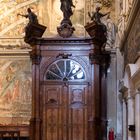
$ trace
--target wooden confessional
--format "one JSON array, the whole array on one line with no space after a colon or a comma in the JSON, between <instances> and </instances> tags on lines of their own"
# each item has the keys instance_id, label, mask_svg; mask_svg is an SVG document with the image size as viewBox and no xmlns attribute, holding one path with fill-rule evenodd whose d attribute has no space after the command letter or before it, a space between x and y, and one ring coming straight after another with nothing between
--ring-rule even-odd
<instances>
[{"instance_id":1,"label":"wooden confessional","mask_svg":"<svg viewBox=\"0 0 140 140\"><path fill-rule=\"evenodd\" d=\"M31 140L103 140L107 139L106 134L107 125L106 114L106 72L109 60L109 54L105 51L101 51L101 41L97 39L89 38L41 38L35 40L32 46L33 48L30 54L32 59L32 83L33 81L32 90L32 117L30 123L31 128L30 137Z\"/></svg>"}]
</instances>

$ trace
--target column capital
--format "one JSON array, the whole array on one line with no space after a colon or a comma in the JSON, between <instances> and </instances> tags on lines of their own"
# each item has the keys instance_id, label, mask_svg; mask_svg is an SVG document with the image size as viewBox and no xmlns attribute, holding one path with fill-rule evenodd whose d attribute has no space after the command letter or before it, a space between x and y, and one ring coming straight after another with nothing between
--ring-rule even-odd
<instances>
[{"instance_id":1,"label":"column capital","mask_svg":"<svg viewBox=\"0 0 140 140\"><path fill-rule=\"evenodd\" d=\"M140 87L139 88L138 86L137 91L140 92Z\"/></svg>"},{"instance_id":2,"label":"column capital","mask_svg":"<svg viewBox=\"0 0 140 140\"><path fill-rule=\"evenodd\" d=\"M129 100L133 100L134 98L134 96L130 96L126 97L127 102Z\"/></svg>"},{"instance_id":3,"label":"column capital","mask_svg":"<svg viewBox=\"0 0 140 140\"><path fill-rule=\"evenodd\" d=\"M128 86L127 88L124 84L124 82L121 78L119 81L118 89L119 87L119 92L121 92L123 94L128 91Z\"/></svg>"},{"instance_id":4,"label":"column capital","mask_svg":"<svg viewBox=\"0 0 140 140\"><path fill-rule=\"evenodd\" d=\"M134 96L137 96L135 95L140 94L140 88L139 86L135 92Z\"/></svg>"},{"instance_id":5,"label":"column capital","mask_svg":"<svg viewBox=\"0 0 140 140\"><path fill-rule=\"evenodd\" d=\"M135 93L135 97L137 94L140 94L140 87L138 88L137 89Z\"/></svg>"}]
</instances>

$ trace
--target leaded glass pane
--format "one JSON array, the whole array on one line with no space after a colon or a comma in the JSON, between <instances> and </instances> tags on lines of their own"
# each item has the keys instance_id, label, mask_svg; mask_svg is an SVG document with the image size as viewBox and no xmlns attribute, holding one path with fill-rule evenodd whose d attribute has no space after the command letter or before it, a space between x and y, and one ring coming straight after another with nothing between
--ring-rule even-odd
<instances>
[{"instance_id":1,"label":"leaded glass pane","mask_svg":"<svg viewBox=\"0 0 140 140\"><path fill-rule=\"evenodd\" d=\"M49 70L56 74L56 75L61 76L60 70L59 69L56 64L52 64Z\"/></svg>"},{"instance_id":2,"label":"leaded glass pane","mask_svg":"<svg viewBox=\"0 0 140 140\"><path fill-rule=\"evenodd\" d=\"M47 71L46 76L46 80L60 80L64 81L75 80L83 80L87 77L85 77L85 73L81 65L75 61L68 59L61 59L63 60L59 60L50 65L50 66Z\"/></svg>"},{"instance_id":3,"label":"leaded glass pane","mask_svg":"<svg viewBox=\"0 0 140 140\"><path fill-rule=\"evenodd\" d=\"M54 74L49 71L48 71L46 75L46 79L49 80L59 80L57 79L61 80L61 78Z\"/></svg>"}]
</instances>

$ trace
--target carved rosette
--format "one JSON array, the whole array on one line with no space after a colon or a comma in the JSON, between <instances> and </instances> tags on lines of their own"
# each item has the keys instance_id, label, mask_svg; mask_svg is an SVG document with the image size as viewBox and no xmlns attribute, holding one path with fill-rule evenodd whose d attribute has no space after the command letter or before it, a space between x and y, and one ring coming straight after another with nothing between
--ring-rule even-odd
<instances>
[{"instance_id":1,"label":"carved rosette","mask_svg":"<svg viewBox=\"0 0 140 140\"><path fill-rule=\"evenodd\" d=\"M65 23L61 24L58 28L57 26L57 31L60 36L64 38L66 38L71 37L73 33L75 30L75 28L71 26L71 25L67 23Z\"/></svg>"}]
</instances>

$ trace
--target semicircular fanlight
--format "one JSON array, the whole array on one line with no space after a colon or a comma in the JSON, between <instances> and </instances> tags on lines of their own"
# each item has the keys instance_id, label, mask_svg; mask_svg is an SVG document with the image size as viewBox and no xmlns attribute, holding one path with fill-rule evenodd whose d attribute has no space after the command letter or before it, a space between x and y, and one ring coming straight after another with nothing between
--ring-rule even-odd
<instances>
[{"instance_id":1,"label":"semicircular fanlight","mask_svg":"<svg viewBox=\"0 0 140 140\"><path fill-rule=\"evenodd\" d=\"M86 77L85 72L81 65L80 64L73 60L67 59L63 59L56 61L50 65L46 72L45 76L45 80L59 80L63 81L78 80L85 80Z\"/></svg>"}]
</instances>

